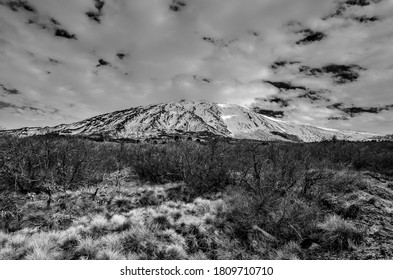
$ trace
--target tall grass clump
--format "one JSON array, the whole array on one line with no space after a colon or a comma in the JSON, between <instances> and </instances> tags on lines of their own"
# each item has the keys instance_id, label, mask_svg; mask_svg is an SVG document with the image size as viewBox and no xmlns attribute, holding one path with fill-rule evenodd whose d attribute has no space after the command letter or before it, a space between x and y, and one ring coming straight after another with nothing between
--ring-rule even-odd
<instances>
[{"instance_id":1,"label":"tall grass clump","mask_svg":"<svg viewBox=\"0 0 393 280\"><path fill-rule=\"evenodd\" d=\"M335 250L347 250L352 248L361 242L365 234L365 232L357 227L351 222L344 219L337 215L333 214L334 215L328 215L325 220L316 226L322 231L322 236L323 246L328 249Z\"/></svg>"}]
</instances>

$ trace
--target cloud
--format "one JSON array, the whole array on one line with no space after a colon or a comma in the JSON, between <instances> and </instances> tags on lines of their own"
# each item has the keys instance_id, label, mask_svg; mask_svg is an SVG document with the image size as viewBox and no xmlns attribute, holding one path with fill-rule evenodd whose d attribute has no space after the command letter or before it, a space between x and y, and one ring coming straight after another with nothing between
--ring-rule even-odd
<instances>
[{"instance_id":1,"label":"cloud","mask_svg":"<svg viewBox=\"0 0 393 280\"><path fill-rule=\"evenodd\" d=\"M22 10L32 13L36 13L36 9L27 1L21 0L10 0L8 1L0 1L0 5L3 5L15 12L19 12L17 11Z\"/></svg>"},{"instance_id":2,"label":"cloud","mask_svg":"<svg viewBox=\"0 0 393 280\"><path fill-rule=\"evenodd\" d=\"M265 99L265 101L267 101L271 103L275 103L279 105L279 107L288 107L289 105L289 100L286 100L276 96L274 96L268 99Z\"/></svg>"},{"instance_id":3,"label":"cloud","mask_svg":"<svg viewBox=\"0 0 393 280\"><path fill-rule=\"evenodd\" d=\"M122 60L126 58L129 54L121 52L118 52L116 55L118 58Z\"/></svg>"},{"instance_id":4,"label":"cloud","mask_svg":"<svg viewBox=\"0 0 393 280\"><path fill-rule=\"evenodd\" d=\"M358 115L367 113L370 114L378 114L382 112L382 111L386 111L393 110L393 104L376 107L361 107L355 106L345 107L344 104L340 103L336 103L331 105L327 108L332 109L336 109L344 113L345 113L345 115L341 117L331 117L334 119L338 119L342 118L343 119L347 119L347 117L353 117L358 116Z\"/></svg>"},{"instance_id":5,"label":"cloud","mask_svg":"<svg viewBox=\"0 0 393 280\"><path fill-rule=\"evenodd\" d=\"M381 20L379 17L373 16L369 16L371 17L363 15L361 16L354 16L350 18L361 23L366 23L375 22Z\"/></svg>"},{"instance_id":6,"label":"cloud","mask_svg":"<svg viewBox=\"0 0 393 280\"><path fill-rule=\"evenodd\" d=\"M44 113L44 111L36 107L28 106L17 106L17 105L6 102L0 101L0 109L8 108L12 108L16 109L20 111L21 110L33 111L35 112Z\"/></svg>"},{"instance_id":7,"label":"cloud","mask_svg":"<svg viewBox=\"0 0 393 280\"><path fill-rule=\"evenodd\" d=\"M335 8L334 12L327 16L325 19L336 17L346 17L346 16L350 18L353 16L354 11L355 12L363 11L365 7L369 7L368 6L377 4L385 0L348 0L346 1L338 1L337 5Z\"/></svg>"},{"instance_id":8,"label":"cloud","mask_svg":"<svg viewBox=\"0 0 393 280\"><path fill-rule=\"evenodd\" d=\"M283 118L284 116L284 112L282 111L278 111L262 109L263 108L254 107L253 110L257 113L267 116L275 118Z\"/></svg>"},{"instance_id":9,"label":"cloud","mask_svg":"<svg viewBox=\"0 0 393 280\"><path fill-rule=\"evenodd\" d=\"M178 12L183 10L186 6L186 2L185 1L177 0L172 0L172 2L169 6L170 10L174 12Z\"/></svg>"},{"instance_id":10,"label":"cloud","mask_svg":"<svg viewBox=\"0 0 393 280\"><path fill-rule=\"evenodd\" d=\"M234 103L249 106L258 105L262 110L283 112L282 119L322 126L381 132L392 129L386 121L392 118L391 110L384 110L377 114L360 114L346 121L328 119L344 112L327 107L335 103L343 103L345 107L376 107L391 103L393 64L392 1L339 1L287 0L262 1L256 0L226 0L225 5L219 0L154 0L138 1L116 0L69 0L65 1L43 0L20 1L0 1L0 81L8 89L16 89L22 94L8 94L0 88L6 99L1 101L12 104L40 108L43 112L6 107L0 109L0 117L10 128L41 125L55 125L61 122L72 122L96 115L134 106L184 99ZM348 69L327 67L332 66L355 66ZM310 67L302 72L298 71L301 66ZM260 81L280 82L285 84L264 83ZM316 76L308 74L319 71ZM55 108L60 112L53 114Z\"/></svg>"},{"instance_id":11,"label":"cloud","mask_svg":"<svg viewBox=\"0 0 393 280\"><path fill-rule=\"evenodd\" d=\"M294 85L290 82L283 82L279 81L279 82L270 81L266 81L264 82L272 85L277 88L281 91L292 90L305 90L307 89L303 86L296 86Z\"/></svg>"},{"instance_id":12,"label":"cloud","mask_svg":"<svg viewBox=\"0 0 393 280\"><path fill-rule=\"evenodd\" d=\"M312 102L321 101L325 101L329 102L330 100L330 99L323 95L326 94L326 91L322 90L317 91L313 90L307 90L296 97L301 98L302 98L310 100Z\"/></svg>"},{"instance_id":13,"label":"cloud","mask_svg":"<svg viewBox=\"0 0 393 280\"><path fill-rule=\"evenodd\" d=\"M274 70L275 70L286 67L288 65L292 65L301 63L299 61L283 60L278 60L273 63L272 63L270 67Z\"/></svg>"},{"instance_id":14,"label":"cloud","mask_svg":"<svg viewBox=\"0 0 393 280\"><path fill-rule=\"evenodd\" d=\"M96 67L107 66L111 66L111 64L103 59L99 59L98 61L98 65L97 63Z\"/></svg>"},{"instance_id":15,"label":"cloud","mask_svg":"<svg viewBox=\"0 0 393 280\"><path fill-rule=\"evenodd\" d=\"M13 108L16 107L12 104L6 102L0 101L0 109L7 108Z\"/></svg>"},{"instance_id":16,"label":"cloud","mask_svg":"<svg viewBox=\"0 0 393 280\"><path fill-rule=\"evenodd\" d=\"M101 19L103 15L103 9L105 5L105 2L101 0L94 0L94 4L95 8L94 10L90 10L85 13L88 18L93 21L94 21L99 24L101 23Z\"/></svg>"},{"instance_id":17,"label":"cloud","mask_svg":"<svg viewBox=\"0 0 393 280\"><path fill-rule=\"evenodd\" d=\"M60 29L56 28L55 31L55 36L60 37L64 37L62 38L77 40L77 38L75 34L72 34L67 31L63 29Z\"/></svg>"},{"instance_id":18,"label":"cloud","mask_svg":"<svg viewBox=\"0 0 393 280\"><path fill-rule=\"evenodd\" d=\"M2 84L0 84L0 88L2 88L3 92L7 94L20 94L22 93L18 90L14 88L8 88Z\"/></svg>"},{"instance_id":19,"label":"cloud","mask_svg":"<svg viewBox=\"0 0 393 280\"><path fill-rule=\"evenodd\" d=\"M318 31L314 31L310 29L303 29L305 30L301 30L300 33L304 33L304 38L300 40L299 40L295 43L299 45L304 45L319 41L323 40L326 36L327 35L323 33Z\"/></svg>"},{"instance_id":20,"label":"cloud","mask_svg":"<svg viewBox=\"0 0 393 280\"><path fill-rule=\"evenodd\" d=\"M301 66L299 69L300 72L310 76L318 77L322 75L330 75L333 80L336 84L343 84L347 83L354 82L360 77L359 72L367 70L365 68L358 65L353 65L355 64L347 65L329 64L319 68L312 68L308 66Z\"/></svg>"}]
</instances>

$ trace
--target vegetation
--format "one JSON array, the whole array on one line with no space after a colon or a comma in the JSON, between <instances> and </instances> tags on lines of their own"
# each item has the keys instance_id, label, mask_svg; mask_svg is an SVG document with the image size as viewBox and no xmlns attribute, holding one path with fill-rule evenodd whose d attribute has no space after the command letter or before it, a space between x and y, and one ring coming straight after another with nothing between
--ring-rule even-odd
<instances>
[{"instance_id":1,"label":"vegetation","mask_svg":"<svg viewBox=\"0 0 393 280\"><path fill-rule=\"evenodd\" d=\"M354 143L334 140L318 143L267 143L243 140L231 142L215 138L208 142L174 141L163 144L118 142L95 142L84 138L53 136L36 136L23 138L0 137L0 259L263 259L352 258L349 254L367 246L366 238L371 221L362 211L362 207L369 207L393 198L386 187L379 193L369 185L368 175L379 178L387 184L393 174L393 143L387 142ZM382 195L384 200L379 200L377 195Z\"/></svg>"}]
</instances>

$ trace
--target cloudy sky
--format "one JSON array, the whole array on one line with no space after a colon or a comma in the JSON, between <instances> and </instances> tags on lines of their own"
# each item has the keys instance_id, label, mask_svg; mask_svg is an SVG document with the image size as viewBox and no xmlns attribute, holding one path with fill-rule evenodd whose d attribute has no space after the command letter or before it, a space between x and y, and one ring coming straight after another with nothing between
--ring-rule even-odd
<instances>
[{"instance_id":1,"label":"cloudy sky","mask_svg":"<svg viewBox=\"0 0 393 280\"><path fill-rule=\"evenodd\" d=\"M381 133L393 133L393 0L142 0L0 0L0 127L12 129L27 126L53 125L81 120L95 115L136 106L185 99L232 103L248 106L259 112L285 120L333 128L340 128Z\"/></svg>"}]
</instances>

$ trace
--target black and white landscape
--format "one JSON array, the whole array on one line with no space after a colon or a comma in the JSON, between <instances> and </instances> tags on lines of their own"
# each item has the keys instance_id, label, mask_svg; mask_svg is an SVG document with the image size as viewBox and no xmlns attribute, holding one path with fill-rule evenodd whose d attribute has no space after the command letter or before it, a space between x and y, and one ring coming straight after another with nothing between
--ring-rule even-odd
<instances>
[{"instance_id":1,"label":"black and white landscape","mask_svg":"<svg viewBox=\"0 0 393 280\"><path fill-rule=\"evenodd\" d=\"M393 48L393 0L249 0L245 1L191 0L134 1L116 0L0 0L0 259L192 259L393 259L393 241Z\"/></svg>"}]
</instances>

